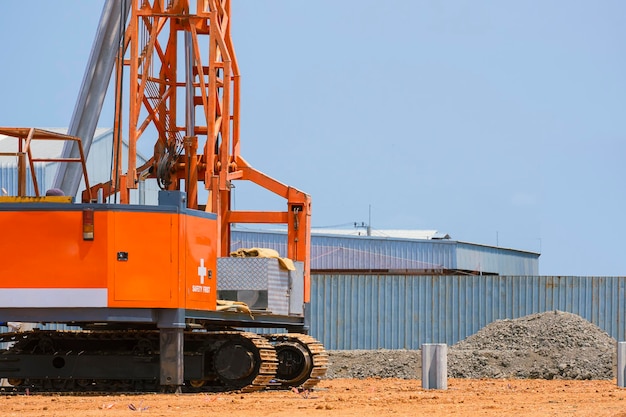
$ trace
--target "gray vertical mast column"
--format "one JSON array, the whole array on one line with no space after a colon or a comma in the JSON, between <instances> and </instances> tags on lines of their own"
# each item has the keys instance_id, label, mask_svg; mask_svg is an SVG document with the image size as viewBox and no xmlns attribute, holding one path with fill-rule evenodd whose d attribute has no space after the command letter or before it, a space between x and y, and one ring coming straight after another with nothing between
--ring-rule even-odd
<instances>
[{"instance_id":1,"label":"gray vertical mast column","mask_svg":"<svg viewBox=\"0 0 626 417\"><path fill-rule=\"evenodd\" d=\"M131 4L130 0L107 0L104 4L98 28L70 124L68 134L81 138L85 155L88 155L103 105L118 51L120 46L120 26L125 27ZM66 195L76 196L82 175L81 165L75 164L60 164L53 183L53 187L62 189ZM79 151L75 142L66 143L62 152L63 157L79 158Z\"/></svg>"}]
</instances>

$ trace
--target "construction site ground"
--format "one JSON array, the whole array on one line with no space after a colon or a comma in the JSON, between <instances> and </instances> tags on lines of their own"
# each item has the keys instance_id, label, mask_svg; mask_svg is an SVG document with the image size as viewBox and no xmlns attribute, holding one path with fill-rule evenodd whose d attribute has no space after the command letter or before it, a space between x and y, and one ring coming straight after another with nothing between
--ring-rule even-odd
<instances>
[{"instance_id":1,"label":"construction site ground","mask_svg":"<svg viewBox=\"0 0 626 417\"><path fill-rule=\"evenodd\" d=\"M111 395L107 396L9 395L0 398L0 409L5 417L32 417L49 416L62 417L129 416L141 414L153 416L202 417L220 416L236 417L281 416L288 417L351 416L367 417L390 416L500 416L504 415L527 416L626 416L626 390L618 388L615 381L603 380L569 380L449 379L447 390L425 390L421 388L421 381L392 378L380 379L369 378L324 380L315 391L301 393L293 391L269 391L244 394L236 393Z\"/></svg>"},{"instance_id":2,"label":"construction site ground","mask_svg":"<svg viewBox=\"0 0 626 417\"><path fill-rule=\"evenodd\" d=\"M426 390L421 387L421 352L417 350L329 350L329 364L327 376L310 393L293 390L246 393L108 395L104 396L64 395L0 395L0 416L21 417L53 416L57 417L130 416L142 413L152 416L198 417L321 416L349 416L368 417L391 416L597 416L626 417L626 389L617 387L616 379L616 341L596 326L574 314L552 311L511 320L499 320L491 323L448 349L447 362L448 390Z\"/></svg>"}]
</instances>

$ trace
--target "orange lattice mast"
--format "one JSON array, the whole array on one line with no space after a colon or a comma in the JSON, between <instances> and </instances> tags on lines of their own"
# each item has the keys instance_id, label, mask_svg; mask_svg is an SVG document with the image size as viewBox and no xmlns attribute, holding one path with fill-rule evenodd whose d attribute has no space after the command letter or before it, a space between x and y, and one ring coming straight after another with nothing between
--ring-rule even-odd
<instances>
[{"instance_id":1,"label":"orange lattice mast","mask_svg":"<svg viewBox=\"0 0 626 417\"><path fill-rule=\"evenodd\" d=\"M130 16L118 62L116 112L114 140L115 152L113 179L110 183L93 187L103 189L105 196L120 191L120 202L129 203L130 192L142 178L155 178L161 188L170 190L185 189L188 207L216 213L218 217L218 256L228 256L230 249L230 228L232 223L273 223L286 224L288 228L287 257L305 263L305 302L309 299L310 196L275 180L251 167L240 155L240 108L239 71L231 37L231 0L200 0L193 2L186 0L133 0ZM231 211L231 187L234 180L248 180L287 200L287 210L283 212L253 211ZM137 143L144 136L154 143L154 156L140 168L136 166ZM203 183L208 195L205 206L198 203L198 183ZM121 140L124 135L128 138L128 157L124 171ZM128 121L122 121L122 114L128 114ZM126 87L128 96L124 100L122 94ZM128 131L123 133L125 123Z\"/></svg>"}]
</instances>

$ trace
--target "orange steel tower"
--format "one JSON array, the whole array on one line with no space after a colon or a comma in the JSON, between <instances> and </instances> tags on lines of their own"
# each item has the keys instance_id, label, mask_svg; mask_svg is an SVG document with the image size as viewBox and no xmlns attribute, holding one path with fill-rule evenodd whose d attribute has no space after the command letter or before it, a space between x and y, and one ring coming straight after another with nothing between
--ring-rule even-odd
<instances>
[{"instance_id":1,"label":"orange steel tower","mask_svg":"<svg viewBox=\"0 0 626 417\"><path fill-rule=\"evenodd\" d=\"M230 249L230 229L232 223L267 223L286 224L288 229L287 257L304 263L305 277L305 302L309 301L310 196L294 188L275 180L253 168L240 154L240 75L231 35L231 0L151 0L133 0L130 17L117 63L115 141L116 155L112 182L92 186L92 195L100 189L107 196L119 191L121 203L129 203L129 190L137 187L142 178L156 178L162 189L187 191L187 207L214 213L218 216L218 256L228 256ZM287 210L279 212L257 211L234 211L231 206L231 189L235 180L247 180L287 200ZM138 140L155 142L153 157L144 166L135 166ZM129 144L127 166L122 161L122 135L126 135ZM201 186L209 192L204 205L198 200ZM122 120L127 113L129 120Z\"/></svg>"}]
</instances>

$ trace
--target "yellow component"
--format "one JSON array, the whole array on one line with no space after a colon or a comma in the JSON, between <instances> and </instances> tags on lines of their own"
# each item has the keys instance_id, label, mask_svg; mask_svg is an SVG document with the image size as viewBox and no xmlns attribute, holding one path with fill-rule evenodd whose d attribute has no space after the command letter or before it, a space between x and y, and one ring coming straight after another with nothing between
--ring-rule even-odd
<instances>
[{"instance_id":1,"label":"yellow component","mask_svg":"<svg viewBox=\"0 0 626 417\"><path fill-rule=\"evenodd\" d=\"M11 386L18 386L22 385L24 381L23 379L15 378L8 378L7 381Z\"/></svg>"},{"instance_id":2,"label":"yellow component","mask_svg":"<svg viewBox=\"0 0 626 417\"><path fill-rule=\"evenodd\" d=\"M226 311L233 310L239 312L243 312L249 314L252 319L253 317L252 313L246 303L238 301L224 300L217 300L217 304L216 311Z\"/></svg>"},{"instance_id":3,"label":"yellow component","mask_svg":"<svg viewBox=\"0 0 626 417\"><path fill-rule=\"evenodd\" d=\"M230 257L249 257L270 258L274 258L278 259L281 266L286 269L292 271L296 270L295 266L292 260L288 258L284 258L280 257L278 252L272 249L268 248L251 248L249 249L241 248L237 250L230 253Z\"/></svg>"},{"instance_id":4,"label":"yellow component","mask_svg":"<svg viewBox=\"0 0 626 417\"><path fill-rule=\"evenodd\" d=\"M18 196L0 196L0 203L72 203L73 199L71 196L42 196L38 197L32 196L26 196L22 197Z\"/></svg>"}]
</instances>

